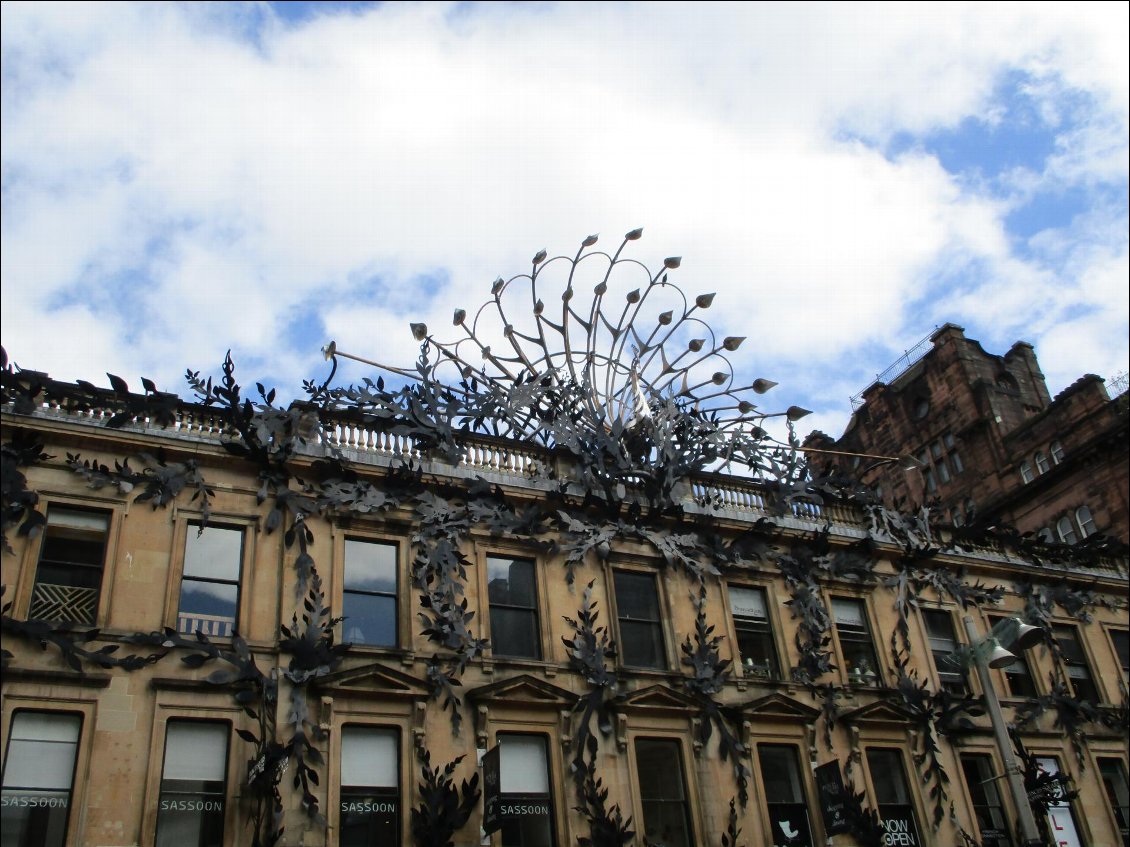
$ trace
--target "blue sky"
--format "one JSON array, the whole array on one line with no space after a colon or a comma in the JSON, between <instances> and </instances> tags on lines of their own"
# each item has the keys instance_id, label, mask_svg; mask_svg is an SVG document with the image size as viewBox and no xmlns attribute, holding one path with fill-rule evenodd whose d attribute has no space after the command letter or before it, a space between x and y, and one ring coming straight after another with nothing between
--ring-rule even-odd
<instances>
[{"instance_id":1,"label":"blue sky","mask_svg":"<svg viewBox=\"0 0 1130 847\"><path fill-rule=\"evenodd\" d=\"M213 372L230 346L246 385L261 379L297 393L301 378L325 375L319 349L332 336L342 349L405 367L417 358L409 321L448 327L454 307L473 309L486 298L493 278L523 273L534 252L569 253L592 231L607 245L637 225L646 231L628 254L655 268L673 254L684 258L672 278L688 292L718 291L711 317L719 334L748 336L734 362L740 373L779 381L764 406L813 408L812 426L837 434L851 413L848 399L935 325L953 320L992 352L1003 353L1019 338L1034 343L1053 395L1088 371L1107 377L1128 369L1128 5L733 4L2 4L2 342L15 362L62 378L100 381L106 371L180 391L185 367Z\"/></svg>"}]
</instances>

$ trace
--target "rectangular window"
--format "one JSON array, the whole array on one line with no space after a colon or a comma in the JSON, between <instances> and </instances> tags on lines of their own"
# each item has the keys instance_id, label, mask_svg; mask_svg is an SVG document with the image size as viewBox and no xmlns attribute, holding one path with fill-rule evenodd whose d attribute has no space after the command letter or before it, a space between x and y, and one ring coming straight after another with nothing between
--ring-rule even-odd
<instances>
[{"instance_id":1,"label":"rectangular window","mask_svg":"<svg viewBox=\"0 0 1130 847\"><path fill-rule=\"evenodd\" d=\"M772 843L800 847L812 847L812 838L808 815L808 809L802 784L796 748L784 745L759 745L758 752L765 793L765 797L772 833Z\"/></svg>"},{"instance_id":2,"label":"rectangular window","mask_svg":"<svg viewBox=\"0 0 1130 847\"><path fill-rule=\"evenodd\" d=\"M398 645L397 586L398 546L393 543L354 539L345 540L344 588L342 609L344 641L359 645L393 647Z\"/></svg>"},{"instance_id":3,"label":"rectangular window","mask_svg":"<svg viewBox=\"0 0 1130 847\"><path fill-rule=\"evenodd\" d=\"M364 847L375 844L397 847L400 843L398 738L396 730L382 728L345 726L341 735L340 847Z\"/></svg>"},{"instance_id":4,"label":"rectangular window","mask_svg":"<svg viewBox=\"0 0 1130 847\"><path fill-rule=\"evenodd\" d=\"M1011 847L1010 826L1006 820L999 790L999 775L994 774L991 756L979 754L963 754L960 759L968 791L973 804L978 829L983 847Z\"/></svg>"},{"instance_id":5,"label":"rectangular window","mask_svg":"<svg viewBox=\"0 0 1130 847\"><path fill-rule=\"evenodd\" d=\"M927 630L930 650L942 687L953 694L962 695L969 693L966 677L951 660L959 648L950 613L942 610L921 609L921 613Z\"/></svg>"},{"instance_id":6,"label":"rectangular window","mask_svg":"<svg viewBox=\"0 0 1130 847\"><path fill-rule=\"evenodd\" d=\"M176 630L182 633L200 633L213 637L231 637L237 626L244 533L241 528L208 525L201 530L199 525L190 524L187 534Z\"/></svg>"},{"instance_id":7,"label":"rectangular window","mask_svg":"<svg viewBox=\"0 0 1130 847\"><path fill-rule=\"evenodd\" d=\"M1007 685L1007 694L1014 697L1035 698L1038 694L1027 656L1027 651L1018 651L1017 660L1003 669ZM990 621L994 627L1003 619L1002 617L991 616Z\"/></svg>"},{"instance_id":8,"label":"rectangular window","mask_svg":"<svg viewBox=\"0 0 1130 847\"><path fill-rule=\"evenodd\" d=\"M12 717L2 782L0 829L0 843L7 847L62 847L65 843L82 719L80 715L19 711Z\"/></svg>"},{"instance_id":9,"label":"rectangular window","mask_svg":"<svg viewBox=\"0 0 1130 847\"><path fill-rule=\"evenodd\" d=\"M156 847L223 847L229 724L220 722L183 720L169 720L167 725L163 768L158 806Z\"/></svg>"},{"instance_id":10,"label":"rectangular window","mask_svg":"<svg viewBox=\"0 0 1130 847\"><path fill-rule=\"evenodd\" d=\"M1110 630L1110 635L1118 660L1120 666L1125 674L1130 674L1130 632L1123 630Z\"/></svg>"},{"instance_id":11,"label":"rectangular window","mask_svg":"<svg viewBox=\"0 0 1130 847\"><path fill-rule=\"evenodd\" d=\"M879 667L863 601L858 599L840 598L832 598L833 616L843 662L851 683L858 685L875 686L882 682L877 671Z\"/></svg>"},{"instance_id":12,"label":"rectangular window","mask_svg":"<svg viewBox=\"0 0 1130 847\"><path fill-rule=\"evenodd\" d=\"M71 622L85 624L95 624L102 581L109 522L109 514L81 510L51 507L48 513L29 611L29 619Z\"/></svg>"},{"instance_id":13,"label":"rectangular window","mask_svg":"<svg viewBox=\"0 0 1130 847\"><path fill-rule=\"evenodd\" d=\"M1049 804L1047 815L1048 822L1057 844L1072 845L1082 845L1083 843L1078 833L1078 829L1070 802L1062 800ZM1054 775L1060 773L1059 761L1053 757L1038 757L1037 762L1040 769L1046 773Z\"/></svg>"},{"instance_id":14,"label":"rectangular window","mask_svg":"<svg viewBox=\"0 0 1130 847\"><path fill-rule=\"evenodd\" d=\"M1053 625L1052 632L1060 650L1065 668L1075 694L1076 699L1096 704L1100 702L1097 690L1075 627L1068 625Z\"/></svg>"},{"instance_id":15,"label":"rectangular window","mask_svg":"<svg viewBox=\"0 0 1130 847\"><path fill-rule=\"evenodd\" d=\"M867 760L881 823L887 834L886 844L902 844L916 847L923 844L918 830L901 757L897 749L867 749Z\"/></svg>"},{"instance_id":16,"label":"rectangular window","mask_svg":"<svg viewBox=\"0 0 1130 847\"><path fill-rule=\"evenodd\" d=\"M501 847L553 847L553 808L545 739L539 736L511 734L499 734L500 756L500 791Z\"/></svg>"},{"instance_id":17,"label":"rectangular window","mask_svg":"<svg viewBox=\"0 0 1130 847\"><path fill-rule=\"evenodd\" d=\"M950 461L954 474L961 474L964 470L964 466L956 447L956 443L953 435L948 433L943 436L943 441L948 452Z\"/></svg>"},{"instance_id":18,"label":"rectangular window","mask_svg":"<svg viewBox=\"0 0 1130 847\"><path fill-rule=\"evenodd\" d=\"M1130 847L1130 790L1128 786L1126 770L1122 761L1114 758L1099 758L1098 762L1100 774L1123 844Z\"/></svg>"},{"instance_id":19,"label":"rectangular window","mask_svg":"<svg viewBox=\"0 0 1130 847\"><path fill-rule=\"evenodd\" d=\"M659 602L654 574L614 571L614 580L620 639L621 658L625 666L642 668L665 669L667 664L662 628Z\"/></svg>"},{"instance_id":20,"label":"rectangular window","mask_svg":"<svg viewBox=\"0 0 1130 847\"><path fill-rule=\"evenodd\" d=\"M765 680L780 679L779 663L769 620L765 589L729 586L729 594L740 661L744 677Z\"/></svg>"},{"instance_id":21,"label":"rectangular window","mask_svg":"<svg viewBox=\"0 0 1130 847\"><path fill-rule=\"evenodd\" d=\"M537 606L536 565L532 560L489 556L487 560L488 598L490 609L491 641L494 656L536 659L541 659L540 636Z\"/></svg>"},{"instance_id":22,"label":"rectangular window","mask_svg":"<svg viewBox=\"0 0 1130 847\"><path fill-rule=\"evenodd\" d=\"M635 743L635 754L642 806L644 835L647 841L671 847L692 847L692 832L679 743L673 740L637 739Z\"/></svg>"}]
</instances>

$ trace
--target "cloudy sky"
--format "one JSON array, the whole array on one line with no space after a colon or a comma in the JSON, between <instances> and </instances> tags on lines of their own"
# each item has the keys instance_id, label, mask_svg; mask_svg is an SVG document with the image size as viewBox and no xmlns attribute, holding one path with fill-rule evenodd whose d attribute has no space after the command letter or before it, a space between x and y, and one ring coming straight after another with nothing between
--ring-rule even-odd
<instances>
[{"instance_id":1,"label":"cloudy sky","mask_svg":"<svg viewBox=\"0 0 1130 847\"><path fill-rule=\"evenodd\" d=\"M734 359L740 373L777 379L770 405L800 404L817 412L807 423L838 435L851 411L848 398L938 324L958 322L990 352L1003 353L1019 338L1035 344L1053 395L1088 371L1107 378L1128 369L1128 5L730 4L80 4L4 2L2 10L2 344L18 365L106 385L105 371L182 392L185 367L212 373L230 346L245 384L263 379L296 394L301 378L327 374L318 349L332 337L347 351L406 366L417 356L409 320L450 327L452 309L481 304L494 278L526 272L536 251L570 255L590 232L614 250L625 231L646 228L626 253L654 269L669 255L684 259L672 278L689 293L719 292L710 317L720 334L749 337Z\"/></svg>"}]
</instances>

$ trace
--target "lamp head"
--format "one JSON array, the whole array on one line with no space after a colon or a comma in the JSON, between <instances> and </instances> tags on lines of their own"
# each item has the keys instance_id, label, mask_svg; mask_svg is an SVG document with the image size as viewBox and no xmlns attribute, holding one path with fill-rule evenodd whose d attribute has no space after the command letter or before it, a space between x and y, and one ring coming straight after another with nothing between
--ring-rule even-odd
<instances>
[{"instance_id":1,"label":"lamp head","mask_svg":"<svg viewBox=\"0 0 1130 847\"><path fill-rule=\"evenodd\" d=\"M1039 627L1028 625L1016 617L1017 630L1017 634L1011 646L1013 650L1022 651L1030 649L1040 643L1043 639L1043 630Z\"/></svg>"},{"instance_id":2,"label":"lamp head","mask_svg":"<svg viewBox=\"0 0 1130 847\"><path fill-rule=\"evenodd\" d=\"M992 649L987 662L988 666L995 669L1000 669L1008 666L1016 662L1018 657L1001 647L999 643L994 640Z\"/></svg>"}]
</instances>

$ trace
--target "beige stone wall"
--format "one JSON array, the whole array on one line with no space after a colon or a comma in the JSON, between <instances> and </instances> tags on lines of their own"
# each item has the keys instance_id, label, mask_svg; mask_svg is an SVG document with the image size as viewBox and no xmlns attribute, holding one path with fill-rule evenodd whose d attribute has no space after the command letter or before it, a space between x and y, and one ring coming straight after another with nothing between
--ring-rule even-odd
<instances>
[{"instance_id":1,"label":"beige stone wall","mask_svg":"<svg viewBox=\"0 0 1130 847\"><path fill-rule=\"evenodd\" d=\"M670 739L681 753L695 844L720 845L731 799L737 792L730 764L719 760L716 735L703 747L693 736L698 714L684 694L680 644L695 630L694 583L641 542L614 543L609 565L587 560L567 586L561 557L539 547L473 530L463 551L470 563L465 589L478 635L491 637L484 561L489 554L526 556L536 560L542 660L512 660L491 655L472 662L462 680L464 719L461 736L453 737L449 712L427 699L425 666L434 649L421 632L418 597L407 581L413 523L407 511L341 521L311 520L312 549L333 614L341 610L346 537L374 538L399 545L398 648L355 647L335 674L310 690L314 719L328 731L318 795L330 823L326 832L309 824L287 774L282 783L287 810L285 844L336 844L342 728L353 725L390 727L398 730L402 844L408 844L408 809L417 803L415 743L426 744L435 765L465 755L458 776L473 774L477 750L494 744L498 733L530 733L548 740L556 845L569 845L588 832L576 810L568 767L576 718L569 711L586 686L569 665L561 637L572 635L562 616L576 617L582 589L591 581L603 624L615 627L612 569L657 574L668 671L623 670L619 693L626 698L610 737L601 737L598 773L616 803L642 827L642 809L633 750L639 738ZM120 644L119 653L147 651L120 638L175 625L186 537L201 511L186 492L166 508L156 508L108 488L94 490L63 464L68 452L107 464L164 445L171 460L194 456L215 492L211 521L246 528L238 622L264 672L287 665L276 648L278 627L302 604L296 598L294 552L286 549L282 533L263 531L268 505L256 503L257 480L215 446L60 422L37 424L54 458L27 470L29 486L40 494L40 510L55 504L99 508L112 514L98 618L102 644ZM166 724L177 717L230 723L225 842L236 846L251 843L243 797L249 747L233 730L256 728L225 690L202 682L213 667L185 668L176 651L138 671L88 669L80 675L61 662L57 651L5 636L4 647L15 655L3 676L3 748L6 752L11 718L21 710L65 711L83 716L67 843L111 847L154 843ZM865 752L874 746L898 750L911 782L914 810L926 844L957 844L957 832L947 818L935 832L912 757L918 739L895 708L883 707L881 688L852 686L835 635L830 645L840 669L822 680L842 687L841 720L827 749L817 699L802 685L745 678L740 666L718 700L735 711L734 726L753 751L749 806L738 810L743 844L770 844L764 782L756 756L762 745L793 745L799 757L815 839L823 839L810 767L835 759L853 762L856 786L875 798ZM1115 823L1097 774L1096 758L1109 755L1126 763L1125 736L1095 727L1087 743L1085 772L1049 716L1025 736L1033 752L1057 757L1082 792L1074 810L1086 844L1117 844ZM773 564L735 568L707 581L707 614L728 656L736 640L727 585L765 588L776 649L786 669L797 660L789 591ZM1127 629L1126 609L1098 606L1089 625L1062 617L1079 628L1096 684L1105 704L1125 703L1126 674L1119 666L1109 632ZM1016 580L1043 576L1023 561L943 555L932 561L938 568L967 568L966 579L1009 588L1000 608L970 610L980 632L990 628L986 613L1009 614L1023 605L1013 589ZM890 590L847 582L822 585L824 596L863 599L884 682L895 680L888 641L898 622ZM12 534L13 552L0 560L11 616L26 618L42 541ZM960 744L941 743L956 820L976 831L957 756L962 751L984 752L999 762L985 718ZM939 683L920 616L910 616L911 665L935 690ZM1082 581L1112 599L1126 597L1126 564ZM820 524L789 519L773 541L784 549L801 544ZM747 522L724 516L700 527L726 540L749 528ZM1044 649L1030 657L1037 688L1046 692L1054 658ZM962 611L930 593L920 605L945 610L960 634ZM455 839L459 845L480 844L477 816ZM894 547L877 551L880 575L894 574ZM5 436L27 420L5 418ZM288 687L282 683L279 713L288 709ZM508 492L514 497L532 496L516 485ZM1004 675L997 671L993 683L1005 692ZM1010 822L1016 817L1007 797L1003 799Z\"/></svg>"}]
</instances>

